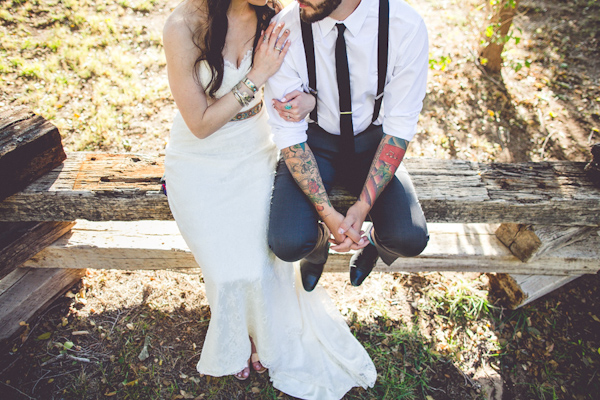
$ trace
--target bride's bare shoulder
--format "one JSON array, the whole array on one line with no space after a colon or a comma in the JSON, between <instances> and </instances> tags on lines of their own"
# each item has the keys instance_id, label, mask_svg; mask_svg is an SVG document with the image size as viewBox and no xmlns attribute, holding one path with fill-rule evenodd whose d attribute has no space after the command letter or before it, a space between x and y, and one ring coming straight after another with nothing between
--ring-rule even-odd
<instances>
[{"instance_id":1,"label":"bride's bare shoulder","mask_svg":"<svg viewBox=\"0 0 600 400\"><path fill-rule=\"evenodd\" d=\"M163 38L165 42L172 40L192 40L193 36L199 33L202 35L207 23L207 11L206 0L186 0L179 4L168 17L163 28Z\"/></svg>"}]
</instances>

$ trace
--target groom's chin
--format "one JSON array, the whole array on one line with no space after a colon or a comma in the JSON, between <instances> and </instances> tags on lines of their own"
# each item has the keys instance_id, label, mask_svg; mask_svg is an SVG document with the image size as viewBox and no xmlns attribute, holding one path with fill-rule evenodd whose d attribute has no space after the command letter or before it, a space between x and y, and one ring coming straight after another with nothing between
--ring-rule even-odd
<instances>
[{"instance_id":1,"label":"groom's chin","mask_svg":"<svg viewBox=\"0 0 600 400\"><path fill-rule=\"evenodd\" d=\"M304 9L300 8L300 17L303 22L308 23L312 23L317 22L325 18L327 16L325 15L321 15L313 9L309 10L308 8Z\"/></svg>"},{"instance_id":2,"label":"groom's chin","mask_svg":"<svg viewBox=\"0 0 600 400\"><path fill-rule=\"evenodd\" d=\"M315 2L312 2L317 4L310 4L306 2L300 0L296 0L300 7L300 16L301 20L307 23L312 23L320 21L328 16L341 4L342 0L324 0L319 3Z\"/></svg>"}]
</instances>

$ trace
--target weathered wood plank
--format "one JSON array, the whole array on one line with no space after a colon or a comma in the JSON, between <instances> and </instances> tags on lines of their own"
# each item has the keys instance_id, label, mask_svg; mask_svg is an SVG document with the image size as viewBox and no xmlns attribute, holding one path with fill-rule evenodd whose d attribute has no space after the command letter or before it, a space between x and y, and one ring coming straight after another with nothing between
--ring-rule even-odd
<instances>
[{"instance_id":1,"label":"weathered wood plank","mask_svg":"<svg viewBox=\"0 0 600 400\"><path fill-rule=\"evenodd\" d=\"M29 184L61 164L67 158L62 146L60 133L56 127L42 117L24 109L10 110L0 111L0 201L13 194L23 189Z\"/></svg>"},{"instance_id":2,"label":"weathered wood plank","mask_svg":"<svg viewBox=\"0 0 600 400\"><path fill-rule=\"evenodd\" d=\"M165 196L160 192L160 179L162 175L162 159L145 156L121 155L122 163L117 162L114 158L110 159L100 158L94 159L95 153L74 152L69 154L62 166L42 177L22 191L0 202L0 221L42 221L84 219L96 221L121 220L171 220L172 216ZM95 162L99 163L96 174L96 188L76 188L76 186L86 186L92 179L81 174L82 169L88 171ZM141 186L135 182L136 177L135 166L144 171L155 163L159 163L160 173L157 169L153 178L144 174L140 175ZM128 169L129 181L118 185L114 185L114 178L122 175L122 165L134 166ZM155 184L150 186L148 180L155 179Z\"/></svg>"},{"instance_id":3,"label":"weathered wood plank","mask_svg":"<svg viewBox=\"0 0 600 400\"><path fill-rule=\"evenodd\" d=\"M37 268L91 268L124 269L189 269L198 267L193 257L172 221L98 222L79 221L72 231L27 261L23 266ZM431 241L420 257L398 259L390 268L379 261L377 271L462 271L568 275L590 273L600 270L600 238L596 233L588 239L585 246L570 245L530 263L523 263L515 257L510 252L495 236L496 225L478 224L429 224ZM343 272L348 270L349 254L332 254L326 266L328 271Z\"/></svg>"},{"instance_id":4,"label":"weathered wood plank","mask_svg":"<svg viewBox=\"0 0 600 400\"><path fill-rule=\"evenodd\" d=\"M407 167L411 173L422 206L429 222L488 223L510 222L531 224L600 225L600 190L594 187L584 173L585 163L567 162L554 162L511 164L481 164L459 160L417 159L406 159ZM166 197L160 192L160 179L162 175L162 158L137 155L113 155L109 158L96 157L87 153L69 153L69 157L63 166L41 178L22 191L0 203L0 221L61 220L85 219L95 221L172 220ZM336 207L343 211L355 200L349 195L338 191L331 196Z\"/></svg>"},{"instance_id":5,"label":"weathered wood plank","mask_svg":"<svg viewBox=\"0 0 600 400\"><path fill-rule=\"evenodd\" d=\"M59 222L0 222L0 279L6 276L21 264L47 246L51 244L70 230L75 223L58 221Z\"/></svg>"},{"instance_id":6,"label":"weathered wood plank","mask_svg":"<svg viewBox=\"0 0 600 400\"><path fill-rule=\"evenodd\" d=\"M500 300L500 304L511 309L516 309L530 303L535 300L582 276L581 275L561 276L525 275L515 274L487 274L490 286L490 291Z\"/></svg>"},{"instance_id":7,"label":"weathered wood plank","mask_svg":"<svg viewBox=\"0 0 600 400\"><path fill-rule=\"evenodd\" d=\"M506 223L501 225L496 231L496 235L500 241L508 247L513 254L523 262L527 262L534 258L543 254L560 248L589 236L589 233L598 229L597 227L575 226L533 225Z\"/></svg>"},{"instance_id":8,"label":"weathered wood plank","mask_svg":"<svg viewBox=\"0 0 600 400\"><path fill-rule=\"evenodd\" d=\"M18 334L24 328L18 324L22 321L29 322L69 288L75 284L85 273L85 269L35 269L19 268L0 281L3 285L0 289L0 347L6 341Z\"/></svg>"}]
</instances>

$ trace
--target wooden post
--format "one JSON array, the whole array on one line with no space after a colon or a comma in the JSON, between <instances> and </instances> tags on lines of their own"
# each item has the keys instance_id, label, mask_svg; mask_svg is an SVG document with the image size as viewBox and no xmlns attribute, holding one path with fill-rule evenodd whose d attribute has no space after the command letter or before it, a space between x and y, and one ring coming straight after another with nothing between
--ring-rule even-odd
<instances>
[{"instance_id":1,"label":"wooden post","mask_svg":"<svg viewBox=\"0 0 600 400\"><path fill-rule=\"evenodd\" d=\"M492 273L487 274L492 295L497 298L501 305L510 309L515 309L525 305L580 277L575 275L567 276L524 275L516 274Z\"/></svg>"},{"instance_id":2,"label":"wooden post","mask_svg":"<svg viewBox=\"0 0 600 400\"><path fill-rule=\"evenodd\" d=\"M2 279L16 268L69 231L71 227L75 225L75 222L0 222L0 279Z\"/></svg>"},{"instance_id":3,"label":"wooden post","mask_svg":"<svg viewBox=\"0 0 600 400\"><path fill-rule=\"evenodd\" d=\"M63 149L59 131L55 126L40 116L23 109L5 111L0 113L0 201L15 193L19 192L32 182L61 164L67 158Z\"/></svg>"},{"instance_id":4,"label":"wooden post","mask_svg":"<svg viewBox=\"0 0 600 400\"><path fill-rule=\"evenodd\" d=\"M585 170L586 174L588 177L596 187L600 188L600 143L595 143L592 147L591 151L593 158L591 162L586 165Z\"/></svg>"},{"instance_id":5,"label":"wooden post","mask_svg":"<svg viewBox=\"0 0 600 400\"><path fill-rule=\"evenodd\" d=\"M85 273L86 269L40 269L18 268L0 281L0 347L5 346L7 342L25 328L20 322L31 323L34 318L57 298L64 293L80 279Z\"/></svg>"},{"instance_id":6,"label":"wooden post","mask_svg":"<svg viewBox=\"0 0 600 400\"><path fill-rule=\"evenodd\" d=\"M49 222L26 222L17 221L10 223L0 223L0 345L4 345L7 341L24 328L20 322L28 323L36 315L43 310L55 299L80 279L86 270L53 269L43 270L33 270L17 267L63 235L73 226L74 222L53 221ZM21 108L0 112L0 202L12 195L24 189L31 183L61 165L66 158L58 129L40 116Z\"/></svg>"}]
</instances>

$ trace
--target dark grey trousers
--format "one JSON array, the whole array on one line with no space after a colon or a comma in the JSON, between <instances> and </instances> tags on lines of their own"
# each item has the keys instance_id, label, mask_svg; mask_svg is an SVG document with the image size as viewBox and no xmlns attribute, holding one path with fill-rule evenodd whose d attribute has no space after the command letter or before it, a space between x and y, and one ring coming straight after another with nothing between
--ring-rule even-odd
<instances>
[{"instance_id":1,"label":"dark grey trousers","mask_svg":"<svg viewBox=\"0 0 600 400\"><path fill-rule=\"evenodd\" d=\"M426 247L429 237L424 216L409 175L402 163L394 177L375 202L368 216L373 223L375 234L373 239L382 260L389 265L399 257L410 257L419 255ZM271 203L268 237L269 248L281 259L287 261L296 261L308 256L324 243L319 225L319 217L312 203L299 187L282 159L278 164ZM382 126L372 126L355 137L355 158L350 164L341 162L338 157L339 136L330 134L313 124L309 124L307 143L313 152L326 190L329 194L333 186L342 186L354 195L359 196L369 171L374 155L383 135Z\"/></svg>"}]
</instances>

